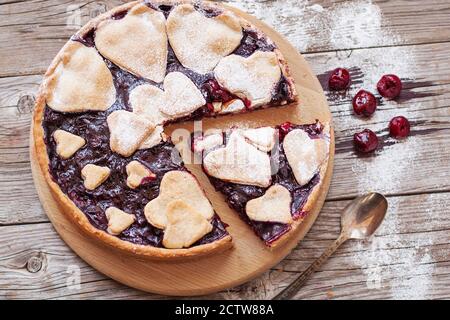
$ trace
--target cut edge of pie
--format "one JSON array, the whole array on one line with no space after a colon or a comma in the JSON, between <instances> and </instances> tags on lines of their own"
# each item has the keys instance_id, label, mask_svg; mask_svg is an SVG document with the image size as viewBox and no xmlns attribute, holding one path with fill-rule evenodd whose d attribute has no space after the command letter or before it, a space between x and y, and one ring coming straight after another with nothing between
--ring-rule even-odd
<instances>
[{"instance_id":1,"label":"cut edge of pie","mask_svg":"<svg viewBox=\"0 0 450 320\"><path fill-rule=\"evenodd\" d=\"M331 122L326 121L322 122L316 121L316 123L306 124L297 124L294 126L315 126L320 125L321 129L319 138L312 139L310 140L320 139L326 141L327 149L327 154L324 160L317 164L318 170L312 176L308 182L299 186L306 186L318 176L319 180L312 188L311 192L307 195L305 203L301 207L300 215L292 216L291 222L285 223L281 223L288 225L288 229L281 233L269 242L262 239L257 232L253 230L263 243L271 250L278 248L288 242L298 234L297 231L304 222L310 215L323 192L323 188L325 180L325 175L329 169L330 157L332 157L333 151L330 147L334 137L334 131ZM230 138L227 142L219 146L211 148L212 151L226 148L227 144L232 138L234 132L238 131L244 137L244 130L251 130L267 128L274 128L270 126L260 126L260 127L244 129L236 128L232 128L222 133L224 134L228 133ZM228 205L236 214L241 215L236 209L232 207L228 201L226 194L222 193L220 189L217 189L211 179L221 180L210 175L202 162L202 167L203 171L211 181L214 187L225 199ZM247 203L253 200L265 197L268 190L279 184L277 181L272 181L261 196L250 199ZM304 130L300 128L295 128L290 131ZM232 181L225 181L225 183L238 184ZM200 134L199 138L203 139L209 135L205 136ZM194 149L195 144L195 140L190 143ZM199 151L191 150L194 152L203 153L203 150ZM291 192L291 204L294 199ZM246 205L244 209L248 216ZM241 217L239 218L245 222L248 222ZM252 186L260 187L256 183ZM257 221L248 217L246 217L250 220ZM278 222L270 221L272 224ZM286 160L289 166L292 165ZM249 184L242 183L244 186ZM281 127L279 125L275 127Z\"/></svg>"},{"instance_id":2,"label":"cut edge of pie","mask_svg":"<svg viewBox=\"0 0 450 320\"><path fill-rule=\"evenodd\" d=\"M312 191L307 198L306 202L304 203L301 211L308 214L303 215L294 220L291 224L291 230L286 234L282 235L271 243L269 247L271 249L275 249L285 244L296 235L298 230L303 223L307 220L310 215L311 211L314 210L316 204L319 200L319 197L323 196L323 191L326 173L329 171L330 159L334 155L330 148L331 144L330 142L328 150L329 153L326 159L320 166L318 173L320 179L317 185L314 186ZM334 137L334 133L333 124L329 122L323 122L323 132L328 135L329 141L333 141Z\"/></svg>"},{"instance_id":3,"label":"cut edge of pie","mask_svg":"<svg viewBox=\"0 0 450 320\"><path fill-rule=\"evenodd\" d=\"M170 249L138 244L119 239L119 238L93 226L86 216L61 189L59 185L54 180L49 170L49 159L46 152L46 145L44 137L44 131L41 125L41 122L46 104L45 99L41 94L37 99L32 131L34 140L35 154L46 182L50 189L59 207L67 218L81 229L85 234L98 241L105 243L118 249L125 253L130 253L157 260L174 260L198 257L224 251L232 246L232 237L228 234L221 238L212 242L182 249Z\"/></svg>"},{"instance_id":4,"label":"cut edge of pie","mask_svg":"<svg viewBox=\"0 0 450 320\"><path fill-rule=\"evenodd\" d=\"M57 68L64 60L73 40L69 40L54 58L46 72L38 93L36 99L32 128L34 143L34 148L41 171L53 195L66 217L76 224L81 230L94 239L118 249L125 253L130 253L157 260L174 260L207 255L226 250L232 246L232 238L228 233L223 237L212 242L183 249L170 249L132 243L121 239L93 226L86 216L61 189L52 176L49 170L50 163L45 140L45 133L42 125L46 106L49 88L46 80L53 76ZM115 15L131 9L143 1L134 1L115 8L91 20L77 32L74 36L84 36L104 20L113 18ZM276 106L296 102L298 97L293 79L290 74L288 64L277 47L273 51L278 59L281 72L288 86L288 101L283 101ZM273 43L268 36L242 17L237 16L243 28L247 28L265 39L269 44ZM173 0L152 0L153 3L174 5L182 3L196 3L188 0L177 1ZM204 1L202 7L228 11L226 7L219 4ZM312 193L305 207L310 203L314 203ZM259 109L269 107L270 103L258 107ZM317 194L319 188L315 188Z\"/></svg>"}]
</instances>

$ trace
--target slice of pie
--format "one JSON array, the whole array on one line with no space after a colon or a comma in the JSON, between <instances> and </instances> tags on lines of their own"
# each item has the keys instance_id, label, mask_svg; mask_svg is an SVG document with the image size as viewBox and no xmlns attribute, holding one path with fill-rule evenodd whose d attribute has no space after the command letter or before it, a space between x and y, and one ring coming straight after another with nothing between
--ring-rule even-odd
<instances>
[{"instance_id":1,"label":"slice of pie","mask_svg":"<svg viewBox=\"0 0 450 320\"><path fill-rule=\"evenodd\" d=\"M237 212L240 216L268 246L275 247L290 237L286 236L298 227L314 203L328 164L330 133L329 125L317 122L313 124L301 125L286 123L276 127L265 127L245 129L235 128L225 132L206 134L194 133L192 143L193 152L202 154L204 171L216 189L224 195L229 206Z\"/></svg>"},{"instance_id":2,"label":"slice of pie","mask_svg":"<svg viewBox=\"0 0 450 320\"><path fill-rule=\"evenodd\" d=\"M195 179L186 169L171 141L164 133L165 124L284 105L297 100L297 95L284 58L273 42L264 34L245 20L220 6L209 2L169 1L150 0L142 2L136 1L118 7L92 20L71 38L56 57L46 73L36 103L33 132L37 156L42 170L55 198L70 218L94 237L129 252L162 259L202 255L230 247L231 237ZM267 172L262 176L257 176L253 182L259 189L268 187ZM279 186L273 190L275 197L282 192ZM268 163L267 154L260 159Z\"/></svg>"}]
</instances>

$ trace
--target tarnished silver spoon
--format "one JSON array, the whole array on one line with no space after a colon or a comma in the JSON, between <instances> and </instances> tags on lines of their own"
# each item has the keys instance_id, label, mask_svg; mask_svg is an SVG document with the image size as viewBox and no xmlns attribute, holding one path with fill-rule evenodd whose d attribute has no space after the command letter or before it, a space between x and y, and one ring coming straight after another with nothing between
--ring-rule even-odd
<instances>
[{"instance_id":1,"label":"tarnished silver spoon","mask_svg":"<svg viewBox=\"0 0 450 320\"><path fill-rule=\"evenodd\" d=\"M286 288L273 298L273 300L281 300L288 299L294 296L312 273L318 269L342 244L349 239L364 239L372 235L380 225L384 218L387 210L388 204L386 198L382 195L378 193L370 193L356 198L344 208L341 218L341 232L339 236L317 260L316 260Z\"/></svg>"}]
</instances>

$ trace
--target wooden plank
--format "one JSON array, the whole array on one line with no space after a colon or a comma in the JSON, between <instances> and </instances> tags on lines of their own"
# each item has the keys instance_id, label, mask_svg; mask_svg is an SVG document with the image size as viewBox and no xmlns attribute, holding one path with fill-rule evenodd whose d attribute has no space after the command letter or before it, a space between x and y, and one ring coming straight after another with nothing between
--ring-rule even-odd
<instances>
[{"instance_id":1,"label":"wooden plank","mask_svg":"<svg viewBox=\"0 0 450 320\"><path fill-rule=\"evenodd\" d=\"M401 104L390 103L380 106L374 117L369 120L358 119L352 115L349 97L329 97L335 124L337 145L334 176L328 199L339 199L351 197L370 188L391 194L400 194L420 192L430 192L449 189L450 149L444 145L450 128L450 65L444 57L445 53L450 51L450 44L435 44L408 47L414 54L415 59L407 76L415 75L419 80L408 84L405 90L407 99L401 100ZM31 179L28 152L28 140L31 111L27 101L33 100L39 84L40 76L23 76L0 79L0 108L4 120L0 128L0 224L4 224L46 221L46 217L40 207ZM413 136L400 144L393 144L392 140L386 140L387 146L378 151L376 155L371 157L361 157L354 153L351 141L353 133L367 126L383 136L387 135L386 127L389 120L399 113L406 115L413 122ZM317 74L324 74L330 66L346 65L369 55L367 50L353 50L352 59L331 53L309 54L307 58ZM398 52L398 48L370 49L374 57L380 55L393 56ZM388 72L389 64L369 66L368 60L361 68L372 70L379 67L379 73ZM436 171L436 165L440 165L440 170ZM419 79L426 78L427 83ZM356 91L358 84L351 91ZM16 192L10 193L12 187ZM30 201L20 201L25 198ZM383 174L388 170L389 174Z\"/></svg>"},{"instance_id":2,"label":"wooden plank","mask_svg":"<svg viewBox=\"0 0 450 320\"><path fill-rule=\"evenodd\" d=\"M368 1L329 3L325 4L321 1L311 1L299 4L297 0L278 1L272 0L259 2L240 0L235 0L230 3L257 16L283 34L302 52L314 52L368 47L443 42L450 40L449 18L450 8L446 0L420 1ZM43 73L57 52L74 32L91 18L125 1L120 0L83 2L76 4L67 0L48 0L42 1L32 0L25 5L21 2L6 3L0 6L1 24L0 41L2 45L0 49L0 76L8 76Z\"/></svg>"},{"instance_id":3,"label":"wooden plank","mask_svg":"<svg viewBox=\"0 0 450 320\"><path fill-rule=\"evenodd\" d=\"M317 272L309 280L295 298L300 299L448 299L450 295L447 288L450 281L448 270L450 263L449 251L450 247L448 231L450 227L450 219L447 214L450 197L448 193L394 197L388 198L389 208L386 220L371 241L349 241ZM309 266L339 234L339 213L348 201L327 202L313 228L292 254L270 272L248 284L225 293L220 293L213 297L222 298L248 298L265 299L270 298L294 279L298 274Z\"/></svg>"},{"instance_id":4,"label":"wooden plank","mask_svg":"<svg viewBox=\"0 0 450 320\"><path fill-rule=\"evenodd\" d=\"M44 73L50 62L59 50L70 37L75 32L92 18L122 3L120 0L104 1L87 1L75 3L67 0L52 0L44 1L35 0L27 1L25 6L23 2L6 3L0 6L0 16L3 20L0 24L0 41L2 45L0 49L0 71L0 76L10 76L30 74L40 74Z\"/></svg>"},{"instance_id":5,"label":"wooden plank","mask_svg":"<svg viewBox=\"0 0 450 320\"><path fill-rule=\"evenodd\" d=\"M327 1L315 0L299 2L298 0L268 1L231 0L226 2L242 9L271 25L279 32L284 35L302 52L315 52L324 51L410 44L443 42L450 40L450 22L448 18L450 11L449 2L444 0L436 1L385 1L381 0L367 1Z\"/></svg>"},{"instance_id":6,"label":"wooden plank","mask_svg":"<svg viewBox=\"0 0 450 320\"><path fill-rule=\"evenodd\" d=\"M450 202L450 192L388 198L390 207L386 220L371 242L348 242L312 277L296 298L320 299L409 298L450 298L448 287L450 277L448 273L450 245L450 218L447 213ZM134 298L143 299L160 297L128 288L106 278L89 267L72 253L59 238L48 222L34 225L0 226L0 298L16 299L27 298L53 299L58 298ZM285 286L323 251L339 233L339 213L349 201L334 201L326 203L318 220L306 237L289 257L263 276L243 286L213 295L207 298L245 298L249 299L270 298ZM69 286L79 269L80 287Z\"/></svg>"},{"instance_id":7,"label":"wooden plank","mask_svg":"<svg viewBox=\"0 0 450 320\"><path fill-rule=\"evenodd\" d=\"M450 43L402 47L378 48L308 55L307 59L315 72L326 86L329 70L339 66L351 68L353 76L353 85L347 93L343 95L328 93L329 100L337 133L336 138L337 153L334 178L329 194L329 199L351 196L367 190L376 190L390 194L425 192L429 190L450 190L450 183L448 155L444 155L448 149L445 145L445 138L450 128L450 101L445 89L450 81L450 66L445 52L450 49ZM398 101L390 101L382 100L382 104L371 118L365 119L354 116L351 104L351 99L361 87L376 93L376 84L380 77L387 73L394 73L405 79L404 88ZM383 142L381 147L373 156L363 157L354 154L352 143L352 134L368 127L378 134ZM391 118L398 115L406 116L412 122L412 136L401 142L388 138L388 124ZM442 171L434 169L441 166L447 168Z\"/></svg>"},{"instance_id":8,"label":"wooden plank","mask_svg":"<svg viewBox=\"0 0 450 320\"><path fill-rule=\"evenodd\" d=\"M2 240L0 244L1 249L0 266L1 277L0 294L1 299L50 299L57 298L64 299L101 298L107 295L108 299L129 298L137 298L147 295L136 290L132 290L105 277L87 265L73 253L57 235L49 222L35 225L26 225L11 227L1 227L2 231L9 231L1 236ZM18 242L17 235L13 235L14 230L22 235ZM80 275L80 288L78 289L78 275ZM16 241L11 241L12 237Z\"/></svg>"},{"instance_id":9,"label":"wooden plank","mask_svg":"<svg viewBox=\"0 0 450 320\"><path fill-rule=\"evenodd\" d=\"M19 113L30 113L30 111L34 106L34 100L38 90L40 84L42 79L42 75L35 75L33 76L24 76L0 78L0 108L8 106L17 106Z\"/></svg>"}]
</instances>

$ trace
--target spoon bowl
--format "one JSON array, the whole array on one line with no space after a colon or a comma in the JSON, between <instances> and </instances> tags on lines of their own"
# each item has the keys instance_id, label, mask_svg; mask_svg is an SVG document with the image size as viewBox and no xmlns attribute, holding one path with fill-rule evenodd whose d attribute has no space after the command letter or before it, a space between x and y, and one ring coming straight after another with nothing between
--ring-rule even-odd
<instances>
[{"instance_id":1,"label":"spoon bowl","mask_svg":"<svg viewBox=\"0 0 450 320\"><path fill-rule=\"evenodd\" d=\"M343 243L349 239L363 239L372 235L380 225L384 218L387 210L388 204L386 198L382 195L378 193L370 193L356 198L345 207L341 216L341 232L339 236L325 251L322 255L318 258L300 275L288 286L273 298L275 300L289 299L295 295L308 277L324 263Z\"/></svg>"},{"instance_id":2,"label":"spoon bowl","mask_svg":"<svg viewBox=\"0 0 450 320\"><path fill-rule=\"evenodd\" d=\"M342 232L346 234L349 239L363 239L372 235L380 225L384 218L387 210L388 204L386 199L382 194L376 193L370 193L356 198L344 208L341 218L341 226Z\"/></svg>"}]
</instances>

